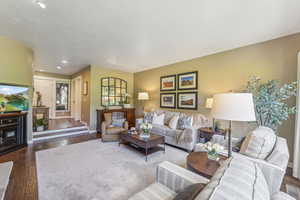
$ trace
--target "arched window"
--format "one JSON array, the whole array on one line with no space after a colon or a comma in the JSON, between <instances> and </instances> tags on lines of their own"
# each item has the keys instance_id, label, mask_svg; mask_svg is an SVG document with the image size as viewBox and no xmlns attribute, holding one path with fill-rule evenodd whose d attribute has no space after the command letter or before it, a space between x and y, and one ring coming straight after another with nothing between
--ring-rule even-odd
<instances>
[{"instance_id":1,"label":"arched window","mask_svg":"<svg viewBox=\"0 0 300 200\"><path fill-rule=\"evenodd\" d=\"M119 78L110 77L106 77L101 79L101 105L104 106L121 106L126 99L127 87L127 83L126 81Z\"/></svg>"}]
</instances>

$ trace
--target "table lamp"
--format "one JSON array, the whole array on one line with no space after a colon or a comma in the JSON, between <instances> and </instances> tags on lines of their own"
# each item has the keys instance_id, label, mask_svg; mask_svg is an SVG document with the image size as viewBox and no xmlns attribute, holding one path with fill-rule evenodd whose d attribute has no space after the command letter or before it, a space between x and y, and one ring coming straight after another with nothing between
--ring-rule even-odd
<instances>
[{"instance_id":1,"label":"table lamp","mask_svg":"<svg viewBox=\"0 0 300 200\"><path fill-rule=\"evenodd\" d=\"M232 121L256 121L255 112L254 108L253 97L251 93L225 93L221 94L218 94L214 95L213 100L213 104L211 113L213 118L221 120L229 120L228 139L228 157L231 157L232 153L232 142L231 133L232 125Z\"/></svg>"},{"instance_id":2,"label":"table lamp","mask_svg":"<svg viewBox=\"0 0 300 200\"><path fill-rule=\"evenodd\" d=\"M138 95L138 100L140 101L144 101L149 100L149 96L148 92L139 92ZM143 113L144 111L144 104L143 106Z\"/></svg>"}]
</instances>

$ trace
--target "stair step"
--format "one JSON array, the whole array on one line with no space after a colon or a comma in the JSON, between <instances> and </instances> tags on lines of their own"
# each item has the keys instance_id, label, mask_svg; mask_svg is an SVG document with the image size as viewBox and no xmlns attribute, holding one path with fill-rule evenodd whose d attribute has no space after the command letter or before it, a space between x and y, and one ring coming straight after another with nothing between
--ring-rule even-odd
<instances>
[{"instance_id":1,"label":"stair step","mask_svg":"<svg viewBox=\"0 0 300 200\"><path fill-rule=\"evenodd\" d=\"M44 136L35 137L33 138L33 142L43 141L56 138L72 136L76 135L85 134L89 134L89 130L87 129L85 130L76 131L68 132L58 133L43 135Z\"/></svg>"},{"instance_id":2,"label":"stair step","mask_svg":"<svg viewBox=\"0 0 300 200\"><path fill-rule=\"evenodd\" d=\"M86 126L79 126L77 127L67 128L63 129L53 130L49 130L38 132L34 132L33 135L34 137L37 136L50 134L59 133L63 133L73 131L80 131L78 130L88 129L88 127Z\"/></svg>"}]
</instances>

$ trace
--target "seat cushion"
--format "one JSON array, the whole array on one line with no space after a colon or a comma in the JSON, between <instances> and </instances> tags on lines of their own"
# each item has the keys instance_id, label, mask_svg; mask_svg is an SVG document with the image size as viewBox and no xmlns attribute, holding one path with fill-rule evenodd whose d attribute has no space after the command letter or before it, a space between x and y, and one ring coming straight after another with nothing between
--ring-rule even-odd
<instances>
[{"instance_id":1,"label":"seat cushion","mask_svg":"<svg viewBox=\"0 0 300 200\"><path fill-rule=\"evenodd\" d=\"M253 131L249 134L246 137L242 144L240 151L240 153L254 158L261 159L266 159L271 153L276 143L277 136L271 128L260 126Z\"/></svg>"},{"instance_id":2,"label":"seat cushion","mask_svg":"<svg viewBox=\"0 0 300 200\"><path fill-rule=\"evenodd\" d=\"M159 183L156 183L152 184L140 192L131 197L129 200L172 200L176 195L176 193L165 186Z\"/></svg>"},{"instance_id":3,"label":"seat cushion","mask_svg":"<svg viewBox=\"0 0 300 200\"><path fill-rule=\"evenodd\" d=\"M201 192L197 197L196 200L253 200L270 200L270 195L267 183L262 172L257 164L253 162L246 158L231 158L226 160L216 172L207 185Z\"/></svg>"},{"instance_id":4,"label":"seat cushion","mask_svg":"<svg viewBox=\"0 0 300 200\"><path fill-rule=\"evenodd\" d=\"M279 192L277 193L273 195L272 194L271 200L296 200L296 199L292 197L287 194L282 192Z\"/></svg>"},{"instance_id":5,"label":"seat cushion","mask_svg":"<svg viewBox=\"0 0 300 200\"><path fill-rule=\"evenodd\" d=\"M126 130L126 129L118 127L110 127L112 128L107 128L106 130L106 134L119 134L121 132Z\"/></svg>"},{"instance_id":6,"label":"seat cushion","mask_svg":"<svg viewBox=\"0 0 300 200\"><path fill-rule=\"evenodd\" d=\"M164 136L166 135L166 131L169 130L170 130L167 126L163 125L153 124L152 130L151 131L152 133Z\"/></svg>"}]
</instances>

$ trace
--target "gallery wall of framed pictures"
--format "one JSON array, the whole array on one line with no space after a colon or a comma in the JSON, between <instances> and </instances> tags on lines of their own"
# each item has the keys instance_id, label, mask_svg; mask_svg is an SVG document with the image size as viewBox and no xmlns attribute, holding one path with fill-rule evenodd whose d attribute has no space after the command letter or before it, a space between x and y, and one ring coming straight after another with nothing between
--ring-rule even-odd
<instances>
[{"instance_id":1,"label":"gallery wall of framed pictures","mask_svg":"<svg viewBox=\"0 0 300 200\"><path fill-rule=\"evenodd\" d=\"M175 109L176 107L179 109L188 109L197 110L198 100L198 91L197 93L198 85L198 74L197 70L192 72L188 72L175 75L175 74L160 77L160 92L161 90L160 99L160 107L162 108L166 108ZM194 91L190 91L186 92L186 89L187 90L196 90ZM161 92L165 92L168 91L168 93L163 93ZM171 93L169 91L175 91ZM181 92L181 91L185 91L185 92ZM175 92L178 91L177 93Z\"/></svg>"}]
</instances>

